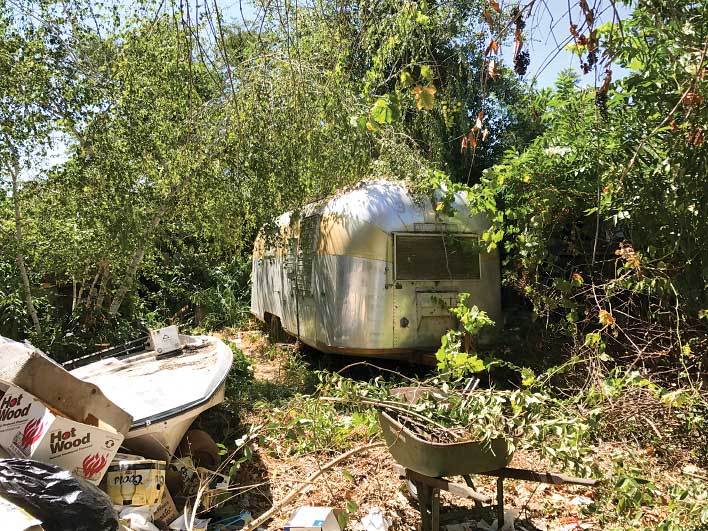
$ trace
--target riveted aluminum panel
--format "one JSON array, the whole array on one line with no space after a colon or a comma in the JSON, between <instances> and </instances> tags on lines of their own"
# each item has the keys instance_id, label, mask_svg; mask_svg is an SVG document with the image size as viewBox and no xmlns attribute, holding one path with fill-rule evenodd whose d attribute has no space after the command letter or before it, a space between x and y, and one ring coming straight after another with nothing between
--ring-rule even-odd
<instances>
[{"instance_id":1,"label":"riveted aluminum panel","mask_svg":"<svg viewBox=\"0 0 708 531\"><path fill-rule=\"evenodd\" d=\"M392 290L387 285L387 262L356 257L327 255L317 257L315 267L315 278L318 326L317 338L320 343L329 347L387 350L393 348L392 329L390 325L390 317L392 309Z\"/></svg>"}]
</instances>

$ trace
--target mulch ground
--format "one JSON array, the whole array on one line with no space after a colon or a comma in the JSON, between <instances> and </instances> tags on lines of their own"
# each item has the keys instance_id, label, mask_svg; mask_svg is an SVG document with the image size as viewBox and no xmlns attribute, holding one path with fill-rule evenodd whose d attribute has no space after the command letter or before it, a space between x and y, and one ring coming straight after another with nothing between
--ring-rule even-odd
<instances>
[{"instance_id":1,"label":"mulch ground","mask_svg":"<svg viewBox=\"0 0 708 531\"><path fill-rule=\"evenodd\" d=\"M359 507L351 516L349 529L363 530L359 520L375 507L379 508L390 523L389 530L418 530L420 517L417 502L410 494L406 485L393 471L394 462L385 446L362 452L327 470L274 518L260 528L264 530L282 530L292 511L303 505L331 507L344 510L350 500ZM522 531L573 531L604 528L583 507L598 495L592 488L577 486L558 486L505 479L505 509L516 518L515 529ZM338 454L325 452L291 457L274 443L270 448L254 448L254 457L242 466L237 477L238 487L249 489L238 497L238 505L256 517L272 507ZM475 503L441 492L441 509L443 521L450 524L449 531L470 531L484 528L485 523L490 525L495 517L492 507L476 508ZM267 341L256 332L238 332L233 337L254 363L255 379L277 383L283 374L283 357L274 356ZM510 466L549 472L553 468L530 452L517 451ZM475 489L495 499L496 479L484 476L474 476ZM614 448L608 445L597 451L597 462L601 468L610 461ZM263 422L257 411L248 411L242 420L247 425ZM663 473L670 482L671 471ZM661 511L657 510L657 523ZM289 443L283 440L283 448ZM455 478L460 484L463 478Z\"/></svg>"}]
</instances>

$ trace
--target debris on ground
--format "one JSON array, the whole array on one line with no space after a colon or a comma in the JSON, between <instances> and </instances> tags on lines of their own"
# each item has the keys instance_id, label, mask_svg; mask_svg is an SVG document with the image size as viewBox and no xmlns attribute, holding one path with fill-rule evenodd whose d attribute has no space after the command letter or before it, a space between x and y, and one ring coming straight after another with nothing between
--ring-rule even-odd
<instances>
[{"instance_id":1,"label":"debris on ground","mask_svg":"<svg viewBox=\"0 0 708 531\"><path fill-rule=\"evenodd\" d=\"M186 518L183 514L179 518L170 524L169 529L176 531L206 531L210 521L210 519L190 518Z\"/></svg>"},{"instance_id":2,"label":"debris on ground","mask_svg":"<svg viewBox=\"0 0 708 531\"><path fill-rule=\"evenodd\" d=\"M50 523L50 531L116 531L118 527L118 519L109 498L94 485L55 465L27 459L8 458L0 460L0 497L43 523ZM10 513L17 516L17 512L11 510Z\"/></svg>"},{"instance_id":3,"label":"debris on ground","mask_svg":"<svg viewBox=\"0 0 708 531\"><path fill-rule=\"evenodd\" d=\"M287 531L341 531L341 529L333 509L329 507L322 507L304 506L297 509L290 518L284 529Z\"/></svg>"},{"instance_id":4,"label":"debris on ground","mask_svg":"<svg viewBox=\"0 0 708 531\"><path fill-rule=\"evenodd\" d=\"M123 456L113 461L109 467L106 476L106 491L116 505L145 506L156 505L160 503L165 489L165 478L166 462L157 460L137 458L131 456L127 459Z\"/></svg>"},{"instance_id":5,"label":"debris on ground","mask_svg":"<svg viewBox=\"0 0 708 531\"><path fill-rule=\"evenodd\" d=\"M368 514L361 519L361 524L365 531L388 531L390 523L383 515L383 513L380 507L375 506L370 508Z\"/></svg>"},{"instance_id":6,"label":"debris on ground","mask_svg":"<svg viewBox=\"0 0 708 531\"><path fill-rule=\"evenodd\" d=\"M129 529L133 531L160 531L153 523L153 517L151 509L149 506L130 506L122 509L119 515L121 524Z\"/></svg>"},{"instance_id":7,"label":"debris on ground","mask_svg":"<svg viewBox=\"0 0 708 531\"><path fill-rule=\"evenodd\" d=\"M25 511L16 505L0 497L0 520L3 524L4 531L42 531L41 526L42 522Z\"/></svg>"},{"instance_id":8,"label":"debris on ground","mask_svg":"<svg viewBox=\"0 0 708 531\"><path fill-rule=\"evenodd\" d=\"M166 454L167 459L156 459L147 445L145 453L125 453L121 445L133 422L131 415L109 400L97 385L80 380L30 345L0 338L0 447L3 453L0 457L0 513L3 522L13 522L13 528L3 527L3 531L22 531L36 528L51 531L162 531L170 529L206 530L210 519L194 517L219 506L229 489L230 477L219 470L219 448L205 431L193 430L182 437L189 426L175 409L164 412L179 421L170 429L170 422L158 423L158 427L174 438L174 449L183 454L167 469L173 452ZM180 336L176 327L167 327L150 333L152 349L170 362L183 354L173 347L180 344L191 358L213 354L213 349L194 349L193 336ZM223 399L223 380L221 386L208 390L207 401L199 411L212 407ZM124 360L128 351L118 348L97 356L102 366L119 356ZM155 357L139 355L135 363L150 363ZM231 351L218 339L208 339L217 347ZM251 514L243 514L239 521L248 522ZM123 376L119 370L113 377L119 379Z\"/></svg>"}]
</instances>

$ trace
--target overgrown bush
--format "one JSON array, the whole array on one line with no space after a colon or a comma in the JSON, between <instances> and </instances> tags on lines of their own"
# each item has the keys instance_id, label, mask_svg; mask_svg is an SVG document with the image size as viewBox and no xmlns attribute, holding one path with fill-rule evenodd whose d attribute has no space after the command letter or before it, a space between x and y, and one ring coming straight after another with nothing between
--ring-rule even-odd
<instances>
[{"instance_id":1,"label":"overgrown bush","mask_svg":"<svg viewBox=\"0 0 708 531\"><path fill-rule=\"evenodd\" d=\"M566 356L593 354L595 370L614 363L672 371L675 379L703 370L708 331L704 318L708 304L708 187L706 183L708 148L702 139L708 108L703 102L708 86L705 75L704 37L708 32L703 8L686 1L669 6L644 4L636 10L620 36L617 27L597 28L603 43L630 72L623 80L613 83L609 73L595 87L581 86L578 78L568 73L561 75L554 91L542 91L538 97L546 111L541 118L546 130L522 151L509 151L502 162L486 172L482 181L469 192L479 210L487 212L494 226L481 238L486 245L503 247L504 282L527 299L547 336L565 337Z\"/></svg>"}]
</instances>

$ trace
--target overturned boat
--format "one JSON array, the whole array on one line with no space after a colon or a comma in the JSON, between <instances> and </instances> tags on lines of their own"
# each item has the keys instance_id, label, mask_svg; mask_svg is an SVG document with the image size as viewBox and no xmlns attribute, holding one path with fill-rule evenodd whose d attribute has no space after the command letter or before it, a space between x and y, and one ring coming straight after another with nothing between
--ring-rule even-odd
<instances>
[{"instance_id":1,"label":"overturned boat","mask_svg":"<svg viewBox=\"0 0 708 531\"><path fill-rule=\"evenodd\" d=\"M178 334L179 345L177 349L167 352L142 338L127 344L98 352L64 364L74 377L99 387L107 398L133 417L133 422L123 444L125 448L142 456L170 461L186 432L199 414L223 401L226 381L233 359L233 353L223 341L211 336L191 336Z\"/></svg>"}]
</instances>

